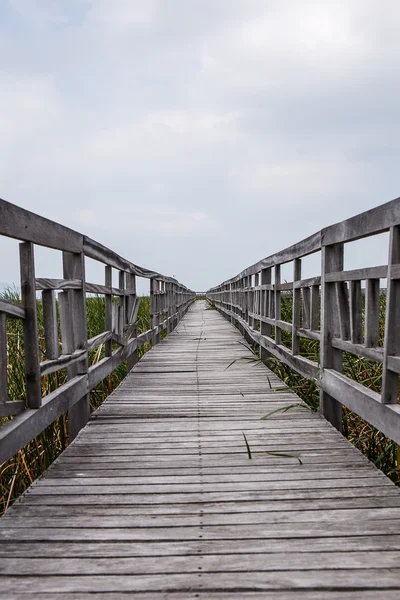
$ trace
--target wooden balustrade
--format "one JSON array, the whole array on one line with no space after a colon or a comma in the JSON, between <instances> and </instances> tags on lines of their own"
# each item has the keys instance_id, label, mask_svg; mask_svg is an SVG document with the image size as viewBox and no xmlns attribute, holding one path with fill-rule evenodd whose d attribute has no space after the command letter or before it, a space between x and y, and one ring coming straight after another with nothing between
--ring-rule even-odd
<instances>
[{"instance_id":1,"label":"wooden balustrade","mask_svg":"<svg viewBox=\"0 0 400 600\"><path fill-rule=\"evenodd\" d=\"M127 361L129 369L138 361L138 349L147 342L158 343L162 332L171 332L195 299L195 294L173 278L139 267L93 240L75 231L4 201L0 199L0 235L20 240L21 305L0 299L0 417L14 417L0 426L0 462L4 462L67 410L69 414L70 439L73 439L87 422L89 415L89 392L123 362ZM26 400L9 398L7 379L7 318L21 319L23 323L26 384ZM36 278L34 254L35 244L62 251L63 273L60 279ZM105 331L89 340L87 333L86 310L86 294L99 294L105 297ZM137 336L136 323L140 300L136 291L137 276L150 279L151 329ZM67 369L67 382L46 397L42 396L42 377L62 369ZM85 265L86 256L103 264L105 269L104 285L86 282ZM45 343L45 359L41 360L38 335L37 298L38 292L42 297ZM88 363L88 352L105 345L104 357L91 367ZM118 272L118 288L111 287L113 270ZM57 314L58 303L61 337L59 341Z\"/></svg>"},{"instance_id":2,"label":"wooden balustrade","mask_svg":"<svg viewBox=\"0 0 400 600\"><path fill-rule=\"evenodd\" d=\"M327 419L340 431L342 420L342 405L346 406L398 443L400 439L399 377L400 371L400 198L324 229L304 240L249 267L236 276L209 290L206 297L250 339L259 345L261 358L267 361L270 356L276 357L306 378L314 381L320 386L320 409ZM344 253L348 242L376 235L388 231L390 235L387 264L382 266L344 271ZM382 392L378 393L342 374L342 355L344 351L382 364ZM318 252L321 256L320 271L314 278L301 279L302 258ZM300 354L300 338L315 340L320 343L320 364ZM387 280L384 341L379 342L380 295L385 292L379 288L382 279ZM292 294L292 313L290 322L282 320L282 298L287 293ZM288 263L293 263L293 279L291 283L281 283L281 266ZM292 335L291 348L282 343L282 330Z\"/></svg>"}]
</instances>

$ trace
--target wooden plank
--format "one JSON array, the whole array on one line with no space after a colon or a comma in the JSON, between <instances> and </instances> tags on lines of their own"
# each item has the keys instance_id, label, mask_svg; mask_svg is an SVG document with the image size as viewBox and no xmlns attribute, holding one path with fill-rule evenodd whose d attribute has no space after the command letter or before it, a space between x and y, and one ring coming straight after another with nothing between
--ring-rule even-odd
<instances>
[{"instance_id":1,"label":"wooden plank","mask_svg":"<svg viewBox=\"0 0 400 600\"><path fill-rule=\"evenodd\" d=\"M333 348L348 352L367 358L376 362L383 362L384 357L384 353L383 348L374 348L366 347L361 344L355 344L349 341L334 337L331 342Z\"/></svg>"},{"instance_id":2,"label":"wooden plank","mask_svg":"<svg viewBox=\"0 0 400 600\"><path fill-rule=\"evenodd\" d=\"M68 409L72 404L80 399L87 389L87 376L78 376L59 388L54 392L43 398L42 406L36 410L29 409L18 415L12 420L2 425L0 429L0 462L4 462L10 458L36 436L40 433L60 415Z\"/></svg>"},{"instance_id":3,"label":"wooden plank","mask_svg":"<svg viewBox=\"0 0 400 600\"><path fill-rule=\"evenodd\" d=\"M78 279L69 280L67 279L62 279L36 278L35 282L36 286L36 290L58 290L81 289L82 287L82 280Z\"/></svg>"},{"instance_id":4,"label":"wooden plank","mask_svg":"<svg viewBox=\"0 0 400 600\"><path fill-rule=\"evenodd\" d=\"M387 278L388 271L388 267L385 265L382 266L365 268L361 269L357 269L345 271L340 271L328 273L326 276L326 282L335 282L358 281L364 280L373 279Z\"/></svg>"},{"instance_id":5,"label":"wooden plank","mask_svg":"<svg viewBox=\"0 0 400 600\"><path fill-rule=\"evenodd\" d=\"M264 364L254 364L238 330L230 324L231 317L259 344L267 342L277 351L275 342L255 329L241 315L231 310L225 289L223 304L229 323L217 311L206 311L204 302L194 304L176 330L144 356L118 388L92 416L87 426L47 472L0 521L0 554L3 567L2 592L27 596L32 589L55 596L68 593L71 598L91 594L148 596L153 599L169 597L243 599L250 597L300 598L329 598L332 592L351 598L356 589L364 600L370 592L385 597L400 588L400 491L319 415L300 408L276 413L267 420L260 420L268 412L300 402ZM103 362L106 369L123 357L123 348ZM304 360L285 347L286 360ZM243 431L251 448L252 460L248 457ZM394 409L376 401L380 409ZM161 330L161 323L147 333ZM165 304L157 312L165 314ZM293 457L284 457L285 449Z\"/></svg>"},{"instance_id":6,"label":"wooden plank","mask_svg":"<svg viewBox=\"0 0 400 600\"><path fill-rule=\"evenodd\" d=\"M0 298L0 313L4 313L8 316L12 318L18 318L25 319L25 310L21 306Z\"/></svg>"},{"instance_id":7,"label":"wooden plank","mask_svg":"<svg viewBox=\"0 0 400 600\"><path fill-rule=\"evenodd\" d=\"M76 232L55 222L0 199L0 234L9 237L55 249L73 252L81 252L83 248L83 236Z\"/></svg>"},{"instance_id":8,"label":"wooden plank","mask_svg":"<svg viewBox=\"0 0 400 600\"><path fill-rule=\"evenodd\" d=\"M66 354L61 355L57 358L52 360L47 360L41 363L40 362L41 377L57 371L64 368L69 368L81 361L85 358L87 354L86 350L76 350L70 354Z\"/></svg>"}]
</instances>

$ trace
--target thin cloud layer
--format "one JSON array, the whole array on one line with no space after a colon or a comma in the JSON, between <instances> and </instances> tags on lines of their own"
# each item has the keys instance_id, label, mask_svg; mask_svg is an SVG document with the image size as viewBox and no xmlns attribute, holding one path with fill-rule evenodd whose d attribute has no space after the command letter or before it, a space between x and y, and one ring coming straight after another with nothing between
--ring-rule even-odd
<instances>
[{"instance_id":1,"label":"thin cloud layer","mask_svg":"<svg viewBox=\"0 0 400 600\"><path fill-rule=\"evenodd\" d=\"M206 0L73 0L58 3L48 0L8 0L0 5L0 197L88 233L138 264L175 275L190 286L202 290L236 273L243 267L312 233L322 227L399 195L400 120L398 114L400 51L400 5L393 2L330 1ZM1 279L9 282L15 276L10 267L4 264Z\"/></svg>"}]
</instances>

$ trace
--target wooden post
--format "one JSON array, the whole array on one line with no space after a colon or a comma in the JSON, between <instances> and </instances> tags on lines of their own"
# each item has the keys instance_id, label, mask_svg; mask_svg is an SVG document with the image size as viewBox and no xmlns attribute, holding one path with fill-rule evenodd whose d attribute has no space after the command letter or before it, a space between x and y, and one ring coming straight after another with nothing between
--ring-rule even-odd
<instances>
[{"instance_id":1,"label":"wooden post","mask_svg":"<svg viewBox=\"0 0 400 600\"><path fill-rule=\"evenodd\" d=\"M112 332L113 327L112 324L112 295L111 291L112 285L112 267L106 264L105 269L105 286L109 289L109 293L105 294L105 325L106 331ZM111 357L112 353L112 341L110 338L105 344L105 357Z\"/></svg>"},{"instance_id":2,"label":"wooden post","mask_svg":"<svg viewBox=\"0 0 400 600\"><path fill-rule=\"evenodd\" d=\"M299 354L300 340L297 331L300 326L300 312L301 292L301 288L295 288L295 282L301 280L301 258L295 258L293 265L293 294L292 317L292 354L295 355Z\"/></svg>"},{"instance_id":3,"label":"wooden post","mask_svg":"<svg viewBox=\"0 0 400 600\"><path fill-rule=\"evenodd\" d=\"M130 328L130 338L137 338L137 328L133 321L134 317L133 312L136 302L137 297L136 292L136 276L133 274L127 274L127 286L130 290L129 294L127 298L127 323ZM128 370L131 370L138 361L138 349L136 348L130 355L127 360Z\"/></svg>"},{"instance_id":4,"label":"wooden post","mask_svg":"<svg viewBox=\"0 0 400 600\"><path fill-rule=\"evenodd\" d=\"M281 293L277 286L281 284L281 265L277 264L275 267L275 277L274 294L275 322L275 341L277 345L281 345L281 328L277 325L277 321L281 320Z\"/></svg>"},{"instance_id":5,"label":"wooden post","mask_svg":"<svg viewBox=\"0 0 400 600\"><path fill-rule=\"evenodd\" d=\"M266 317L269 316L269 301L271 292L269 290L265 290L260 293L261 300L260 305L260 334L271 338L271 332L272 326L269 324L262 321L262 317ZM271 283L272 268L261 269L261 285L270 285ZM260 345L260 359L267 363L271 356L271 354L267 350Z\"/></svg>"},{"instance_id":6,"label":"wooden post","mask_svg":"<svg viewBox=\"0 0 400 600\"><path fill-rule=\"evenodd\" d=\"M63 270L65 279L82 279L82 289L68 290L68 305L70 314L72 329L72 342L73 350L86 349L87 345L86 300L84 253L75 253L63 252ZM69 416L69 432L70 440L74 439L82 428L86 425L90 414L90 394L85 394L82 398L71 407L68 412ZM75 375L86 374L88 371L88 359L87 352L83 359L71 366L67 369L68 379L72 379Z\"/></svg>"},{"instance_id":7,"label":"wooden post","mask_svg":"<svg viewBox=\"0 0 400 600\"><path fill-rule=\"evenodd\" d=\"M333 337L338 334L339 330L338 308L336 300L335 283L329 283L325 281L326 274L343 270L344 249L342 244L336 244L331 246L323 246L321 252L321 344L320 357L322 369L333 369L339 372L342 372L342 353L340 350L333 348L331 342ZM321 390L320 395L320 411L335 428L340 431L342 430L342 405L336 400L325 392Z\"/></svg>"},{"instance_id":8,"label":"wooden post","mask_svg":"<svg viewBox=\"0 0 400 600\"><path fill-rule=\"evenodd\" d=\"M46 359L57 359L59 356L59 350L58 329L56 307L55 294L54 290L44 290L42 293L42 297L43 317L45 337L46 355Z\"/></svg>"},{"instance_id":9,"label":"wooden post","mask_svg":"<svg viewBox=\"0 0 400 600\"><path fill-rule=\"evenodd\" d=\"M0 404L6 403L8 399L7 367L7 348L6 325L6 313L0 313Z\"/></svg>"},{"instance_id":10,"label":"wooden post","mask_svg":"<svg viewBox=\"0 0 400 600\"><path fill-rule=\"evenodd\" d=\"M319 330L320 326L320 290L318 285L313 285L311 288L310 311L310 328L313 332Z\"/></svg>"},{"instance_id":11,"label":"wooden post","mask_svg":"<svg viewBox=\"0 0 400 600\"><path fill-rule=\"evenodd\" d=\"M125 301L125 295L119 297L118 320L118 335L121 341L124 336L124 326L126 322ZM125 292L125 271L119 271L118 286L120 291Z\"/></svg>"},{"instance_id":12,"label":"wooden post","mask_svg":"<svg viewBox=\"0 0 400 600\"><path fill-rule=\"evenodd\" d=\"M20 243L20 256L21 290L22 304L25 311L25 318L23 323L24 331L24 350L27 396L27 403L28 407L33 409L41 407L42 402L40 364L40 354L38 338L37 313L36 288L35 279L34 254L33 244L29 242Z\"/></svg>"},{"instance_id":13,"label":"wooden post","mask_svg":"<svg viewBox=\"0 0 400 600\"><path fill-rule=\"evenodd\" d=\"M159 323L159 305L158 298L159 282L155 279L150 279L150 305L151 311L151 328L156 327ZM160 333L154 333L152 337L152 345L154 346L159 343L160 339Z\"/></svg>"},{"instance_id":14,"label":"wooden post","mask_svg":"<svg viewBox=\"0 0 400 600\"><path fill-rule=\"evenodd\" d=\"M383 372L382 393L381 399L384 404L397 404L398 400L399 382L399 374L389 370L387 365L389 356L400 355L400 279L392 279L393 266L400 264L400 226L390 227L389 257L388 266L386 307L385 330Z\"/></svg>"}]
</instances>

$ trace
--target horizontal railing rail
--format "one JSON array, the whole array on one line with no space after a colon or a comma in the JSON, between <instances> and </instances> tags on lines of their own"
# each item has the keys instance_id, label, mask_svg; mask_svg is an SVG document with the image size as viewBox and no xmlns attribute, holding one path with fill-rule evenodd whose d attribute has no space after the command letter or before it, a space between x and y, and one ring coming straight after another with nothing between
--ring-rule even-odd
<instances>
[{"instance_id":1,"label":"horizontal railing rail","mask_svg":"<svg viewBox=\"0 0 400 600\"><path fill-rule=\"evenodd\" d=\"M349 219L326 228L290 247L260 261L223 283L208 290L207 297L223 315L237 325L246 337L259 345L261 358L267 362L271 356L276 357L307 379L315 381L320 388L320 410L337 429L341 430L343 404L396 442L400 443L399 375L400 371L400 198ZM389 232L388 262L384 265L344 271L344 254L347 243L384 233ZM343 352L382 364L382 390L376 391L342 373ZM310 278L302 279L302 258L320 252L320 272ZM319 343L319 363L301 355L301 339L310 339ZM282 319L282 300L285 294L292 294L291 321ZM281 266L292 262L293 275L291 283L281 282ZM291 333L291 347L282 343L282 331ZM384 323L384 336L380 332L382 319ZM381 302L384 297L384 310Z\"/></svg>"},{"instance_id":2,"label":"horizontal railing rail","mask_svg":"<svg viewBox=\"0 0 400 600\"><path fill-rule=\"evenodd\" d=\"M72 440L89 419L89 392L126 360L130 369L138 361L138 349L147 342L158 344L162 331L171 332L195 299L195 293L173 278L138 266L92 239L57 223L0 199L0 235L20 240L21 304L0 299L0 417L5 421L0 428L0 463L8 459L67 410L69 418L69 435ZM10 398L7 368L7 323L9 318L20 319L23 324L26 393L24 398ZM58 279L36 278L34 253L36 244L62 252L62 276ZM104 297L105 331L89 339L87 331L86 294L96 294ZM150 279L151 328L137 335L137 319L140 300L136 291L136 277ZM85 273L85 257L103 263L105 272L104 284L88 283ZM67 370L67 381L45 397L42 392L42 378L63 369ZM44 357L39 345L37 305L40 294L42 301L44 336ZM91 366L88 360L88 353L104 345L104 357ZM118 287L113 287L113 270L118 271Z\"/></svg>"}]
</instances>

